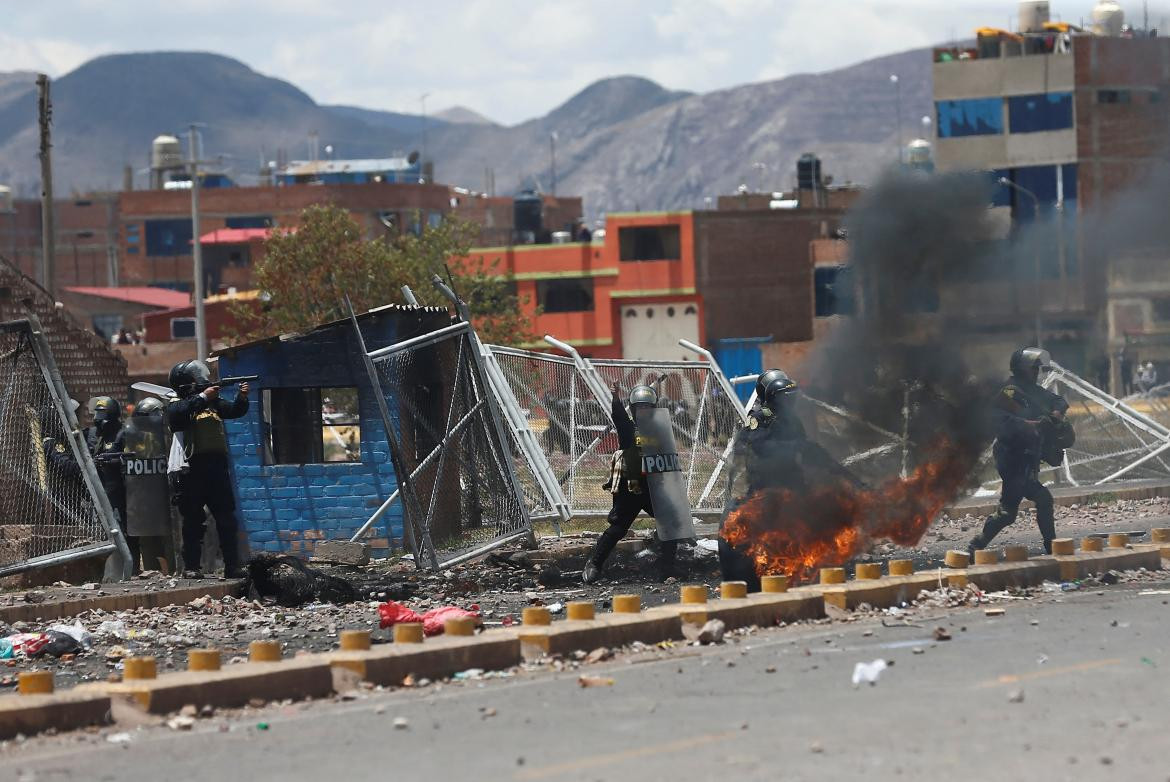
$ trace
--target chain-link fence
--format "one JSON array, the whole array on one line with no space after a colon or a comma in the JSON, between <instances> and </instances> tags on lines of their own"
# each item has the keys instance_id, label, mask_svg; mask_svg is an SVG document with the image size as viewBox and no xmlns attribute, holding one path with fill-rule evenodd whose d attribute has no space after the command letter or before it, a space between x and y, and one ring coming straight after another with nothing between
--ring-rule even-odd
<instances>
[{"instance_id":1,"label":"chain-link fence","mask_svg":"<svg viewBox=\"0 0 1170 782\"><path fill-rule=\"evenodd\" d=\"M1040 477L1043 482L1077 486L1097 485L1121 481L1170 479L1170 429L1151 416L1108 394L1077 375L1053 362L1052 369L1044 375L1040 384L1064 397L1069 404L1067 419L1073 426L1076 435L1074 446L1066 450L1064 462L1058 468L1041 463ZM1000 483L989 453L981 463L982 493L998 492Z\"/></svg>"},{"instance_id":2,"label":"chain-link fence","mask_svg":"<svg viewBox=\"0 0 1170 782\"><path fill-rule=\"evenodd\" d=\"M725 487L717 478L723 467L727 447L744 418L735 395L729 394L710 365L702 362L663 362L624 360L584 360L496 346L489 347L555 473L574 516L603 515L609 511L613 496L602 486L609 476L611 454L619 447L610 417L607 387L616 382L623 397L637 384L653 385L659 392L660 405L670 410L692 510L698 514L721 512Z\"/></svg>"},{"instance_id":3,"label":"chain-link fence","mask_svg":"<svg viewBox=\"0 0 1170 782\"><path fill-rule=\"evenodd\" d=\"M35 321L19 320L0 324L0 576L115 551L118 527L80 434L73 411L65 407L68 399L47 345Z\"/></svg>"},{"instance_id":4,"label":"chain-link fence","mask_svg":"<svg viewBox=\"0 0 1170 782\"><path fill-rule=\"evenodd\" d=\"M464 322L369 353L372 383L379 394L403 504L405 536L417 559L438 568L530 532L531 526L522 488L515 472L517 455L498 417L469 325Z\"/></svg>"}]
</instances>

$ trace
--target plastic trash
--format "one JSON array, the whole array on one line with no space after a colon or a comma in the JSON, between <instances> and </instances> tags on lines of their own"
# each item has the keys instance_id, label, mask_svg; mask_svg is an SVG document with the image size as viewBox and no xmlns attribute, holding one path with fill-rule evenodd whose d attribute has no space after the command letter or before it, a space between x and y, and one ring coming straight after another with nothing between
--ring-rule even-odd
<instances>
[{"instance_id":1,"label":"plastic trash","mask_svg":"<svg viewBox=\"0 0 1170 782\"><path fill-rule=\"evenodd\" d=\"M560 602L555 602L546 606L550 613L555 615L563 612L564 608L564 604Z\"/></svg>"},{"instance_id":2,"label":"plastic trash","mask_svg":"<svg viewBox=\"0 0 1170 782\"><path fill-rule=\"evenodd\" d=\"M696 541L694 548L694 555L697 557L706 557L718 554L719 547L718 540L705 538Z\"/></svg>"},{"instance_id":3,"label":"plastic trash","mask_svg":"<svg viewBox=\"0 0 1170 782\"><path fill-rule=\"evenodd\" d=\"M45 633L20 633L7 638L13 649L13 656L38 657L49 640L49 636Z\"/></svg>"},{"instance_id":4,"label":"plastic trash","mask_svg":"<svg viewBox=\"0 0 1170 782\"><path fill-rule=\"evenodd\" d=\"M40 649L37 656L46 654L58 659L64 655L80 653L83 649L82 645L72 634L51 629L45 633L49 640Z\"/></svg>"},{"instance_id":5,"label":"plastic trash","mask_svg":"<svg viewBox=\"0 0 1170 782\"><path fill-rule=\"evenodd\" d=\"M14 649L11 641L7 638L2 638L0 641L0 659L11 659L14 655Z\"/></svg>"},{"instance_id":6,"label":"plastic trash","mask_svg":"<svg viewBox=\"0 0 1170 782\"><path fill-rule=\"evenodd\" d=\"M75 640L81 647L86 648L92 647L93 636L84 628L79 619L72 625L57 624L48 628L47 632L54 632L66 634Z\"/></svg>"},{"instance_id":7,"label":"plastic trash","mask_svg":"<svg viewBox=\"0 0 1170 782\"><path fill-rule=\"evenodd\" d=\"M420 614L404 605L391 601L377 606L380 619L380 627L384 629L399 623L422 623L425 635L431 636L444 633L446 619L468 617L475 619L479 618L478 612L470 611L453 606L440 607Z\"/></svg>"},{"instance_id":8,"label":"plastic trash","mask_svg":"<svg viewBox=\"0 0 1170 782\"><path fill-rule=\"evenodd\" d=\"M872 685L876 684L881 674L888 666L887 660L882 659L877 659L868 663L860 662L855 665L852 677L852 683L855 688L862 683L866 683Z\"/></svg>"},{"instance_id":9,"label":"plastic trash","mask_svg":"<svg viewBox=\"0 0 1170 782\"><path fill-rule=\"evenodd\" d=\"M101 622L97 629L98 635L111 635L124 641L127 637L127 630L124 622L120 620L106 620Z\"/></svg>"}]
</instances>

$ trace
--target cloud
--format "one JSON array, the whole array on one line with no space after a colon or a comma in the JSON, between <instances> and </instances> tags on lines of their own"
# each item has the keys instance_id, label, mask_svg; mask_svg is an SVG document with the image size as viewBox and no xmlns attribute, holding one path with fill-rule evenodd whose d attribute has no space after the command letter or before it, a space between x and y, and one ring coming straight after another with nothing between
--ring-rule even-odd
<instances>
[{"instance_id":1,"label":"cloud","mask_svg":"<svg viewBox=\"0 0 1170 782\"><path fill-rule=\"evenodd\" d=\"M313 0L171 0L165 4L141 1L56 0L52 3L10 4L0 42L5 67L43 69L58 76L100 53L162 48L213 51L242 60L258 71L290 81L322 103L345 103L415 113L424 92L430 111L460 103L499 121L512 123L543 114L598 78L621 74L642 74L674 89L705 91L797 73L822 71L970 33L979 24L1005 24L1014 4L988 0L783 0L560 0L551 3L528 0Z\"/></svg>"}]
</instances>

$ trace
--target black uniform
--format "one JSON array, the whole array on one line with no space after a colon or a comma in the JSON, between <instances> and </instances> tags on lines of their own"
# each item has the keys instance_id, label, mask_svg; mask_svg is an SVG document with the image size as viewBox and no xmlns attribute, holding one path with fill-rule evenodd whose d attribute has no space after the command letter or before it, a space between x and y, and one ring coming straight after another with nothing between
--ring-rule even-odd
<instances>
[{"instance_id":1,"label":"black uniform","mask_svg":"<svg viewBox=\"0 0 1170 782\"><path fill-rule=\"evenodd\" d=\"M593 564L601 568L615 546L626 534L639 512L645 511L650 516L654 515L651 497L642 472L642 457L635 425L628 415L620 398L614 393L611 405L611 415L618 436L620 451L620 468L616 460L610 482L603 486L612 492L612 506L607 518L609 525L599 538L592 557ZM658 566L666 575L673 568L677 547L677 541L660 541Z\"/></svg>"},{"instance_id":2,"label":"black uniform","mask_svg":"<svg viewBox=\"0 0 1170 782\"><path fill-rule=\"evenodd\" d=\"M177 504L182 520L183 556L187 570L199 570L201 559L206 507L214 517L222 551L226 575L233 576L240 572L238 548L238 523L235 513L234 491L229 473L226 436L222 420L244 417L248 410L248 397L241 393L230 403L220 398L210 400L201 393L170 402L167 412L168 421L171 431L184 434L184 446L189 468L179 479Z\"/></svg>"},{"instance_id":3,"label":"black uniform","mask_svg":"<svg viewBox=\"0 0 1170 782\"><path fill-rule=\"evenodd\" d=\"M783 489L799 493L805 491L811 483L832 480L844 480L860 487L861 482L849 471L837 463L825 449L808 438L803 425L788 402L781 399L774 409L759 403L749 413L748 426L737 433L731 457L724 519L752 495L764 489ZM722 579L747 581L749 591L759 591L760 582L753 563L743 551L734 547L720 536L719 549Z\"/></svg>"},{"instance_id":4,"label":"black uniform","mask_svg":"<svg viewBox=\"0 0 1170 782\"><path fill-rule=\"evenodd\" d=\"M1021 501L1026 497L1036 504L1037 523L1047 552L1051 553L1051 541L1055 536L1053 499L1051 493L1038 479L1041 458L1059 464L1064 452L1057 447L1054 453L1051 433L1057 419L1053 414L1066 412L1068 404L1062 397L1040 386L1029 378L1016 375L1012 377L997 394L992 411L996 435L993 454L997 470L1002 480L1001 497L996 511L988 517L981 532L969 545L970 551L985 548L1002 529L1015 521Z\"/></svg>"},{"instance_id":5,"label":"black uniform","mask_svg":"<svg viewBox=\"0 0 1170 782\"><path fill-rule=\"evenodd\" d=\"M126 533L126 493L120 456L124 451L122 422L117 419L95 423L81 431L88 450L95 463L96 470L110 505L117 515L118 522L132 554L137 562L137 539ZM47 443L46 458L51 468L72 479L82 479L81 470L67 444L54 440Z\"/></svg>"}]
</instances>

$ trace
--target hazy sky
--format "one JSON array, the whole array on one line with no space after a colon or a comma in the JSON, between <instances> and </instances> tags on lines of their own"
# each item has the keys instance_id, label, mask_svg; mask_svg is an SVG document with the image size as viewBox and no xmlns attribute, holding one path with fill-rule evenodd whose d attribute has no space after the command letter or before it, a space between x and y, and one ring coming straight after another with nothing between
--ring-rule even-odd
<instances>
[{"instance_id":1,"label":"hazy sky","mask_svg":"<svg viewBox=\"0 0 1170 782\"><path fill-rule=\"evenodd\" d=\"M261 73L291 81L318 101L417 113L424 92L429 112L460 104L508 124L540 115L600 77L623 74L641 74L674 89L705 91L797 73L828 70L874 56L971 35L976 26L1014 26L1015 0L479 0L90 0L0 0L0 71L33 69L60 76L96 55L114 52L161 50L205 50L236 57ZM1053 15L1075 23L1089 15L1094 0L1053 1ZM1121 0L1132 16L1141 17L1140 2ZM1151 24L1159 25L1163 11L1151 12Z\"/></svg>"}]
</instances>

